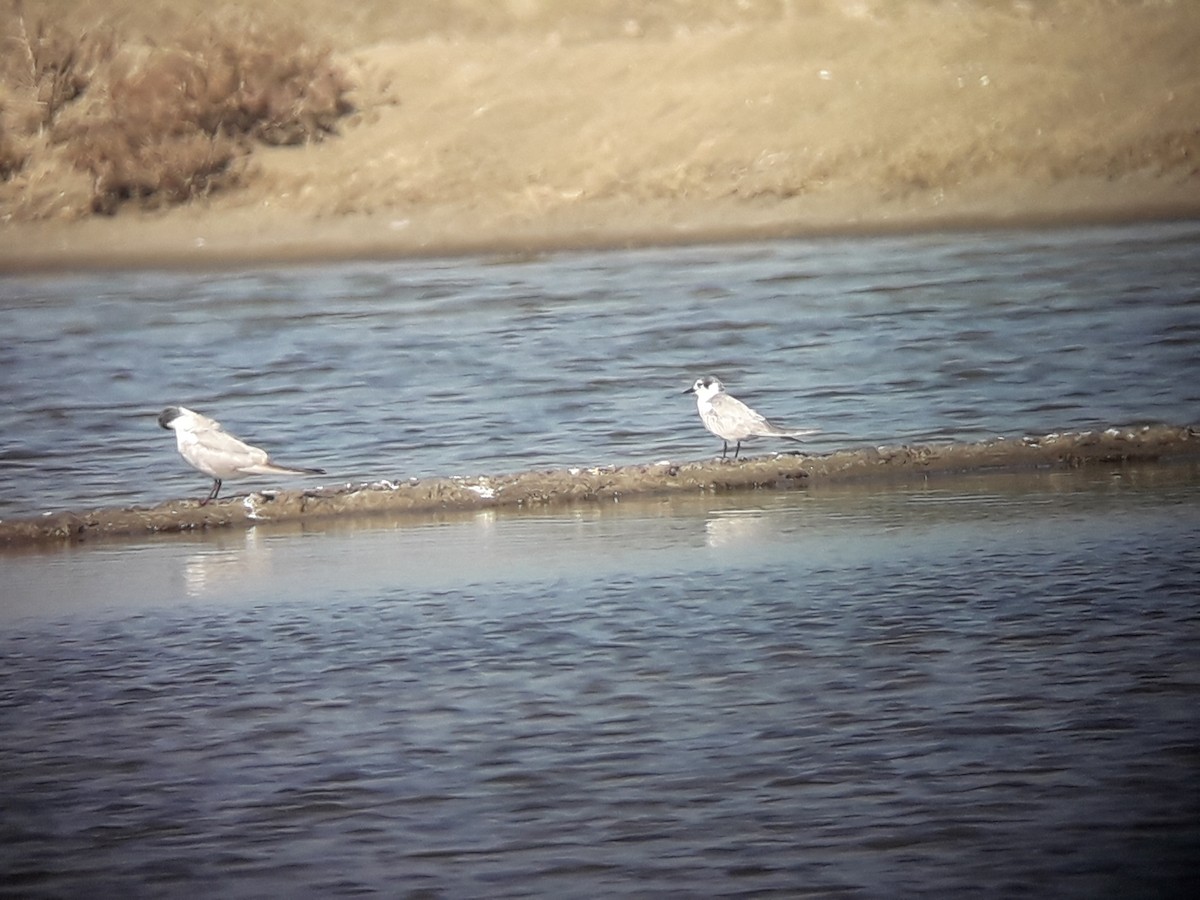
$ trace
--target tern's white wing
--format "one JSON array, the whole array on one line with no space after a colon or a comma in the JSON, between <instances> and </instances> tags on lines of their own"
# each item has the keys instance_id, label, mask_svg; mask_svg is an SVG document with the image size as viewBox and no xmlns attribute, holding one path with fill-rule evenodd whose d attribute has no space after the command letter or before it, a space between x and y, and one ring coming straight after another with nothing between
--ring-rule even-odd
<instances>
[{"instance_id":1,"label":"tern's white wing","mask_svg":"<svg viewBox=\"0 0 1200 900\"><path fill-rule=\"evenodd\" d=\"M247 444L227 433L215 421L196 422L193 428L179 431L179 450L186 460L198 469L216 478L230 478L242 474L250 474L254 469L269 465L268 454L264 450Z\"/></svg>"},{"instance_id":2,"label":"tern's white wing","mask_svg":"<svg viewBox=\"0 0 1200 900\"><path fill-rule=\"evenodd\" d=\"M705 419L705 423L713 433L727 440L740 440L754 435L775 433L776 429L761 415L736 398L724 393L720 393L711 398L709 405L709 412Z\"/></svg>"},{"instance_id":3,"label":"tern's white wing","mask_svg":"<svg viewBox=\"0 0 1200 900\"><path fill-rule=\"evenodd\" d=\"M723 439L740 441L753 436L772 436L796 439L818 432L814 429L791 430L780 428L741 401L725 393L718 393L710 399L708 415L702 414L705 425L715 434Z\"/></svg>"}]
</instances>

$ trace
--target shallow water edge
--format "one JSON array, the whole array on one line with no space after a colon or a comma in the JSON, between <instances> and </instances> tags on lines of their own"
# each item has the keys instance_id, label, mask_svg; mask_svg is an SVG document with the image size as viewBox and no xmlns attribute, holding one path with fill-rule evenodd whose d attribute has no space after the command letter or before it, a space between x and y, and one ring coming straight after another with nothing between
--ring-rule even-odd
<instances>
[{"instance_id":1,"label":"shallow water edge","mask_svg":"<svg viewBox=\"0 0 1200 900\"><path fill-rule=\"evenodd\" d=\"M230 497L202 506L197 499L173 500L151 507L106 508L0 521L0 544L11 546L83 541L95 536L136 536L320 519L502 508L549 508L656 495L759 490L794 490L817 484L876 481L922 476L1156 462L1200 458L1200 428L1189 425L1150 425L961 443L902 445L844 449L821 455L779 454L763 457L678 463L667 460L643 465L537 470L493 476L460 476L324 486L296 491L261 491Z\"/></svg>"},{"instance_id":2,"label":"shallow water edge","mask_svg":"<svg viewBox=\"0 0 1200 900\"><path fill-rule=\"evenodd\" d=\"M869 202L857 197L810 201L802 210L745 208L728 204L691 205L665 202L658 213L649 216L640 201L636 213L605 208L578 214L578 221L515 223L506 220L484 228L476 219L452 209L430 216L430 221L395 230L395 216L353 216L340 220L297 223L290 217L260 221L254 217L189 211L190 215L60 223L28 223L0 230L0 276L144 270L194 272L250 270L268 266L465 258L523 259L558 253L703 246L768 241L978 232L1001 233L1033 229L1052 230L1189 222L1200 220L1200 202L1167 180L1149 196L1142 181L1117 189L1103 181L1076 179L1053 190L1045 187L1046 209L1006 209L1001 199L971 199L952 209L942 202Z\"/></svg>"}]
</instances>

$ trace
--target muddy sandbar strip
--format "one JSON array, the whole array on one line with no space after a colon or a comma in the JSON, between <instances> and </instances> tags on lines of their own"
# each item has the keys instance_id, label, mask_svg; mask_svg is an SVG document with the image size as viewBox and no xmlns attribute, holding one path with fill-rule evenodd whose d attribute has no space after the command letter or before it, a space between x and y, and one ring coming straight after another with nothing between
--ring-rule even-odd
<instances>
[{"instance_id":1,"label":"muddy sandbar strip","mask_svg":"<svg viewBox=\"0 0 1200 900\"><path fill-rule=\"evenodd\" d=\"M109 508L0 521L0 545L75 542L101 536L136 536L217 528L250 527L260 523L501 508L551 508L653 495L760 490L793 490L821 484L907 479L918 476L1042 468L1076 468L1099 464L1114 465L1200 458L1200 426L1151 425L962 443L902 445L844 449L821 455L784 454L730 461L715 460L533 471L493 476L448 477L326 486L298 491L266 491L228 498L201 507L196 499L174 500L152 507Z\"/></svg>"}]
</instances>

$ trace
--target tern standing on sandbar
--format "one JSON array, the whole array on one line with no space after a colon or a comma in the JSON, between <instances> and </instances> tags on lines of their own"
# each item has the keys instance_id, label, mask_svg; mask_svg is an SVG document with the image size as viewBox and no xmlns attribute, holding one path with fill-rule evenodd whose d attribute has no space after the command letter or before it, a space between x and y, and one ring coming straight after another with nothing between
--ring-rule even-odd
<instances>
[{"instance_id":1,"label":"tern standing on sandbar","mask_svg":"<svg viewBox=\"0 0 1200 900\"><path fill-rule=\"evenodd\" d=\"M799 440L806 436L817 433L820 429L788 430L779 428L741 401L726 393L722 382L712 375L695 380L693 386L681 393L695 393L699 416L706 429L723 440L722 460L726 457L729 441L736 441L734 459L738 458L742 440L753 437L768 436Z\"/></svg>"},{"instance_id":2,"label":"tern standing on sandbar","mask_svg":"<svg viewBox=\"0 0 1200 900\"><path fill-rule=\"evenodd\" d=\"M217 497L223 480L254 475L310 475L325 474L323 469L280 466L271 461L266 451L247 444L225 432L219 422L183 407L168 407L157 417L161 428L175 430L178 451L191 466L212 478L214 482L210 494L199 503L202 507Z\"/></svg>"}]
</instances>

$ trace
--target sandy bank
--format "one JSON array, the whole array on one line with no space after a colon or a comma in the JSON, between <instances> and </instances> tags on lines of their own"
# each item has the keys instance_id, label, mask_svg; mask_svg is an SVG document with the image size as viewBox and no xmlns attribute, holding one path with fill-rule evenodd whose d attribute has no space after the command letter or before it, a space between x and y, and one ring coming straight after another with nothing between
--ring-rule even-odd
<instances>
[{"instance_id":1,"label":"sandy bank","mask_svg":"<svg viewBox=\"0 0 1200 900\"><path fill-rule=\"evenodd\" d=\"M86 265L217 265L254 261L613 246L841 231L1064 223L1200 216L1200 70L1193 61L1200 38L1200 4L1147 3L849 0L645 5L635 3L461 2L438 5L366 2L334 20L320 2L264 3L260 19L286 21L330 47L352 83L353 113L339 123L337 137L298 147L258 148L246 161L240 185L171 209L144 210L128 205L113 217L80 217L77 204L88 188L86 175L48 156L0 182L0 271ZM194 0L158 5L109 0L47 0L63 21L103 23L131 42L197 28L229 12Z\"/></svg>"},{"instance_id":2,"label":"sandy bank","mask_svg":"<svg viewBox=\"0 0 1200 900\"><path fill-rule=\"evenodd\" d=\"M83 541L101 536L134 536L323 519L486 509L554 509L582 503L607 503L627 497L763 490L791 490L836 483L901 480L945 474L1042 468L1059 468L1200 459L1200 431L1190 426L1145 426L972 443L847 449L818 456L782 455L725 462L721 460L529 472L494 476L458 477L322 487L308 490L259 492L217 501L202 508L196 499L173 501L151 508L101 509L0 522L0 544L14 546Z\"/></svg>"}]
</instances>

